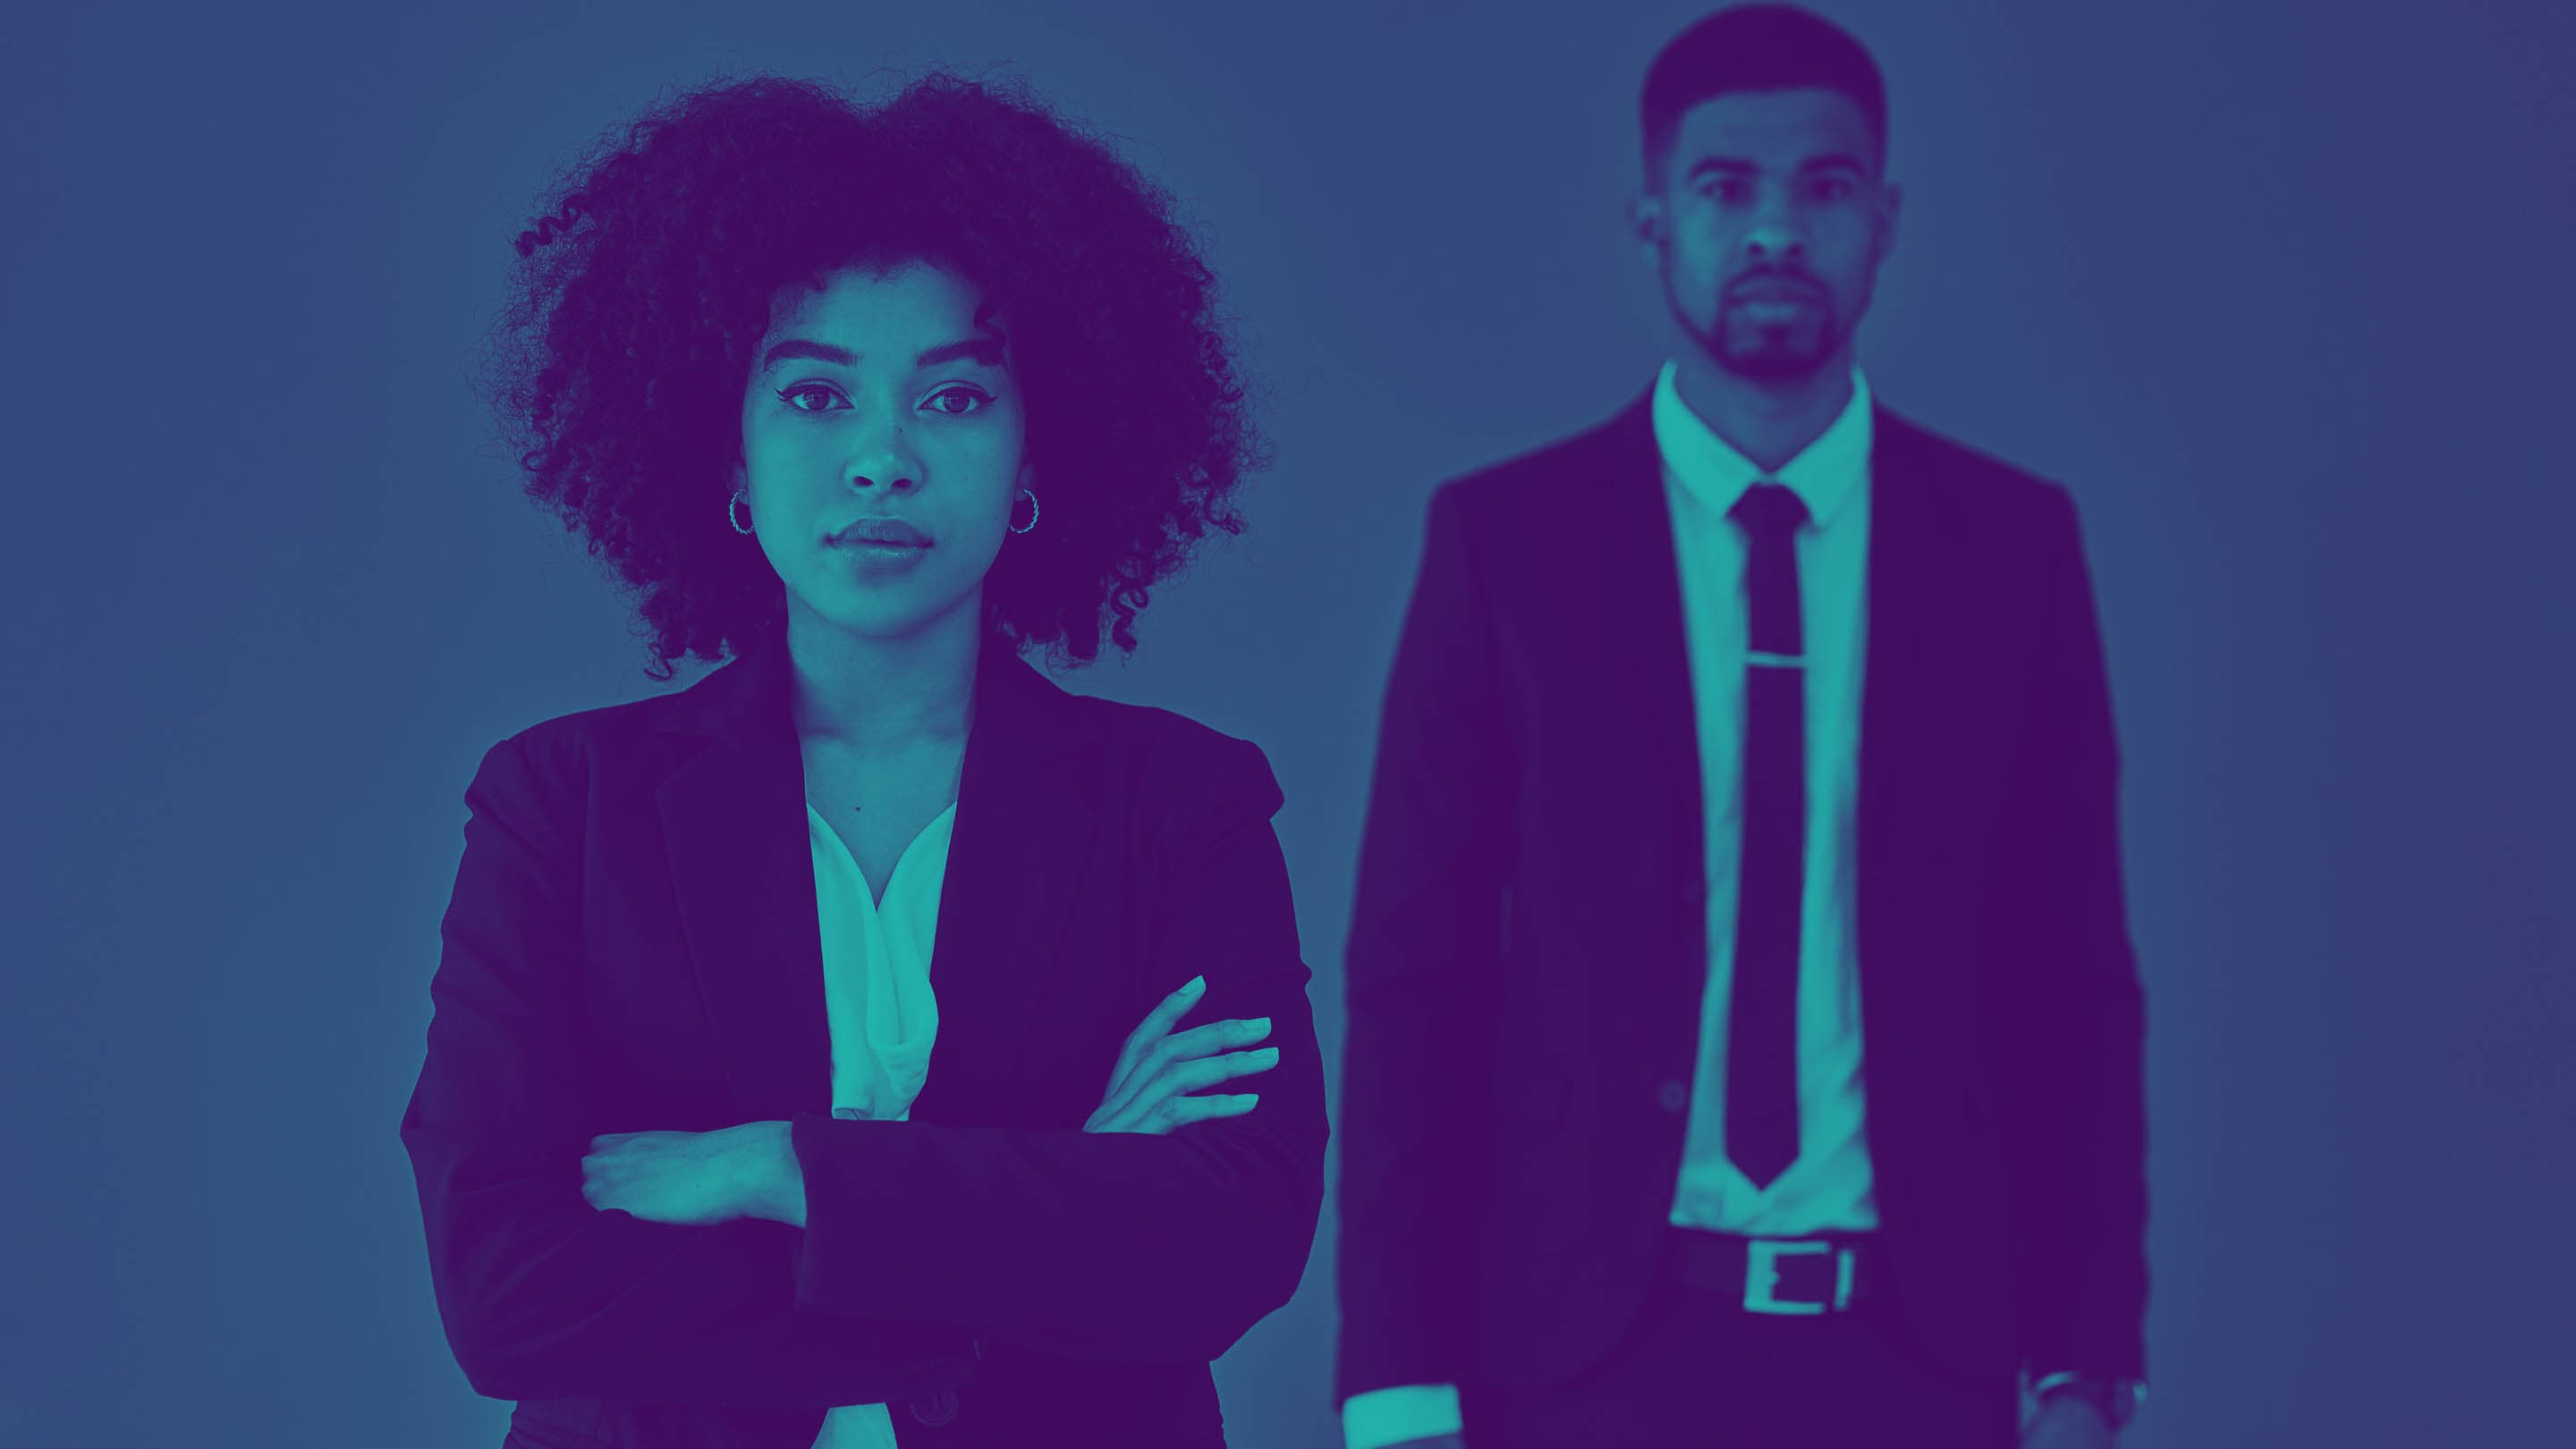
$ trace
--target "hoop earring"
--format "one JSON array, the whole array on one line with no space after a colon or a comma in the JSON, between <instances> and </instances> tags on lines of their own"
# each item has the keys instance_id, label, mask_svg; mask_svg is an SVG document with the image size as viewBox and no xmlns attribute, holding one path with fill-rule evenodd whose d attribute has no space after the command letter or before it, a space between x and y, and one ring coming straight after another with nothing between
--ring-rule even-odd
<instances>
[{"instance_id":1,"label":"hoop earring","mask_svg":"<svg viewBox=\"0 0 2576 1449\"><path fill-rule=\"evenodd\" d=\"M1022 488L1019 495L1028 498L1031 504L1031 517L1026 527L1012 526L1008 530L1015 535L1024 535L1034 530L1037 524L1040 512L1038 500L1032 491Z\"/></svg>"},{"instance_id":2,"label":"hoop earring","mask_svg":"<svg viewBox=\"0 0 2576 1449\"><path fill-rule=\"evenodd\" d=\"M738 534L749 536L755 533L754 527L746 526L736 512L737 506L747 502L744 491L737 489L728 501L727 512L729 522Z\"/></svg>"}]
</instances>

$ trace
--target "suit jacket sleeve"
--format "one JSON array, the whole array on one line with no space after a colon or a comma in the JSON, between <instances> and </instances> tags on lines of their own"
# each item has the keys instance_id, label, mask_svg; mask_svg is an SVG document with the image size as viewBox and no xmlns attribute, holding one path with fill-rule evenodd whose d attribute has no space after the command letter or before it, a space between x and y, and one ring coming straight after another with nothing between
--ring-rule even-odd
<instances>
[{"instance_id":1,"label":"suit jacket sleeve","mask_svg":"<svg viewBox=\"0 0 2576 1449\"><path fill-rule=\"evenodd\" d=\"M495 1398L587 1397L666 1404L791 1408L884 1401L963 1380L971 1357L963 1334L798 1309L796 1230L765 1220L681 1227L593 1209L583 1198L579 1163L587 1148L574 965L578 958L578 855L568 825L581 796L535 763L522 738L492 748L469 788L465 851L446 918L425 1063L400 1130L414 1164L436 1296L453 1352L476 1391Z\"/></svg>"},{"instance_id":2,"label":"suit jacket sleeve","mask_svg":"<svg viewBox=\"0 0 2576 1449\"><path fill-rule=\"evenodd\" d=\"M2044 546L2053 576L2047 649L2030 718L2029 767L2021 776L2014 835L2031 890L2014 903L2020 938L2007 958L2015 976L2004 996L2021 1079L2011 1085L2023 1115L2013 1126L2016 1157L2011 1183L2024 1363L2033 1371L2076 1370L2116 1377L2144 1377L2143 1319L2147 1295L2143 997L2125 917L2117 806L2119 764L2102 638L2072 500L2052 489Z\"/></svg>"},{"instance_id":3,"label":"suit jacket sleeve","mask_svg":"<svg viewBox=\"0 0 2576 1449\"><path fill-rule=\"evenodd\" d=\"M806 1231L797 1288L800 1303L836 1312L972 1326L1055 1354L1108 1362L1209 1362L1292 1295L1304 1271L1320 1212L1326 1131L1320 1062L1283 853L1269 822L1282 797L1259 749L1229 740L1216 761L1171 761L1164 769L1199 782L1158 848L1148 979L1172 988L1204 973L1208 992L1183 1025L1268 1016L1279 1065L1227 1088L1258 1092L1260 1104L1246 1115L1192 1124L1166 1136L799 1117L792 1132L806 1182ZM919 1251L889 1255L884 1243L918 1243Z\"/></svg>"},{"instance_id":4,"label":"suit jacket sleeve","mask_svg":"<svg viewBox=\"0 0 2576 1449\"><path fill-rule=\"evenodd\" d=\"M1476 1302L1474 1244L1482 1143L1493 1052L1504 886L1513 842L1513 761L1484 588L1455 486L1433 495L1423 556L1390 671L1363 839L1346 969L1348 1009L1338 1278L1342 1315L1336 1367L1337 1398L1391 1386L1447 1384L1466 1376Z\"/></svg>"}]
</instances>

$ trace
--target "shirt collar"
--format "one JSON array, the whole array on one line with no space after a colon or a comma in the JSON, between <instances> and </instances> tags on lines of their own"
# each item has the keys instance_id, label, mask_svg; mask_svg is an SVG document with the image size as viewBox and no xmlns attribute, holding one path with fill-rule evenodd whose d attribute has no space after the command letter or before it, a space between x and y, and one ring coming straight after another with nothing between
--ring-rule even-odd
<instances>
[{"instance_id":1,"label":"shirt collar","mask_svg":"<svg viewBox=\"0 0 2576 1449\"><path fill-rule=\"evenodd\" d=\"M1675 382L1676 364L1668 359L1656 379L1651 406L1653 432L1664 469L1705 506L1723 517L1755 481L1774 480L1795 492L1816 524L1822 527L1865 480L1874 434L1871 393L1859 367L1852 368L1853 396L1831 425L1780 469L1768 475L1714 432L1679 396Z\"/></svg>"}]
</instances>

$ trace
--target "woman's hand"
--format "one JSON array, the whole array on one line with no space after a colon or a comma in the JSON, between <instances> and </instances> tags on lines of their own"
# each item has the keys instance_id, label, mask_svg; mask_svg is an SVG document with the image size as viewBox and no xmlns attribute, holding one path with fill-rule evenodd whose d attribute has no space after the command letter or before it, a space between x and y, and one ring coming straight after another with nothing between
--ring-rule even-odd
<instances>
[{"instance_id":1,"label":"woman's hand","mask_svg":"<svg viewBox=\"0 0 2576 1449\"><path fill-rule=\"evenodd\" d=\"M756 1122L704 1133L665 1131L605 1134L595 1137L582 1161L584 1198L596 1209L619 1209L643 1220L682 1225L706 1225L743 1217L769 1217L784 1221L802 1218L802 1179L785 1122Z\"/></svg>"},{"instance_id":2,"label":"woman's hand","mask_svg":"<svg viewBox=\"0 0 2576 1449\"><path fill-rule=\"evenodd\" d=\"M1261 1040L1271 1030L1268 1018L1223 1020L1176 1034L1167 1034L1205 993L1204 977L1195 978L1159 1004L1129 1036L1113 1069L1103 1101L1083 1129L1091 1133L1124 1132L1164 1135L1187 1123L1248 1113L1258 1101L1257 1094L1189 1095L1230 1079L1270 1069L1278 1060L1277 1048L1227 1051Z\"/></svg>"}]
</instances>

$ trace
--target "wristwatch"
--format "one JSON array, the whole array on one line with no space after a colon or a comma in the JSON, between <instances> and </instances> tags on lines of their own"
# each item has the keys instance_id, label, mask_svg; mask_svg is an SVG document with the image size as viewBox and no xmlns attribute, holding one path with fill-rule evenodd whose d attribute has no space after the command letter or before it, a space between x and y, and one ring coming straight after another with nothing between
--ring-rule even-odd
<instances>
[{"instance_id":1,"label":"wristwatch","mask_svg":"<svg viewBox=\"0 0 2576 1449\"><path fill-rule=\"evenodd\" d=\"M2033 1394L2042 1404L2054 1396L2062 1394L2081 1399L2093 1405L2113 1430L2122 1429L2137 1413L2146 1396L2146 1385L2142 1380L2106 1378L2076 1373L2053 1373L2042 1378L2034 1384Z\"/></svg>"}]
</instances>

